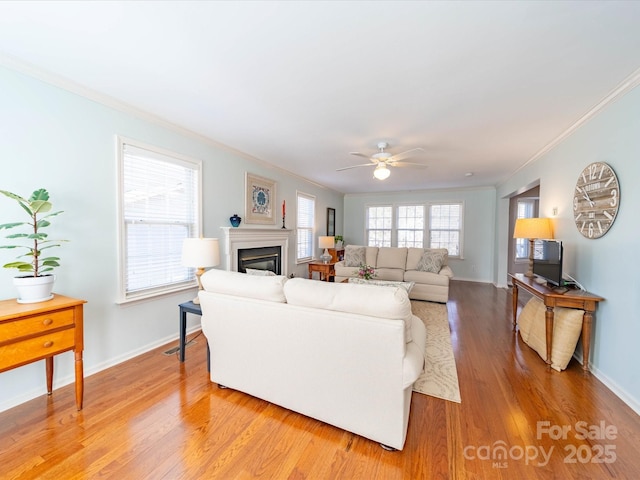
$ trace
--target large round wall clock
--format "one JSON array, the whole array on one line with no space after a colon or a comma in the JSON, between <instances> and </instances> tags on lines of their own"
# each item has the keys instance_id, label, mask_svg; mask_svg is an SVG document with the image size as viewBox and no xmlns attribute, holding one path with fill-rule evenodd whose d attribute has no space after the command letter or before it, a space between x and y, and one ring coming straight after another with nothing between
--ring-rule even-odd
<instances>
[{"instance_id":1,"label":"large round wall clock","mask_svg":"<svg viewBox=\"0 0 640 480\"><path fill-rule=\"evenodd\" d=\"M579 232L588 239L596 239L601 237L609 231L615 220L620 204L620 190L617 176L613 170L607 163L595 162L589 165L581 172L576 183L573 202L573 211L575 224Z\"/></svg>"}]
</instances>

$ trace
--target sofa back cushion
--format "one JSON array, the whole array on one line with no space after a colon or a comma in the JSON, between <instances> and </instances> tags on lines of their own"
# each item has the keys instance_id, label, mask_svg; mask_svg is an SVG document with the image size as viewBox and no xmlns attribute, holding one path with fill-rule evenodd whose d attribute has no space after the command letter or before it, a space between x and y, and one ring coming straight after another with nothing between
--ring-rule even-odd
<instances>
[{"instance_id":1,"label":"sofa back cushion","mask_svg":"<svg viewBox=\"0 0 640 480\"><path fill-rule=\"evenodd\" d=\"M204 290L212 292L275 302L285 303L284 287L287 277L278 275L273 276L249 275L242 273L211 269L202 275L201 280Z\"/></svg>"},{"instance_id":2,"label":"sofa back cushion","mask_svg":"<svg viewBox=\"0 0 640 480\"><path fill-rule=\"evenodd\" d=\"M401 247L384 247L379 249L377 259L376 268L395 268L404 270L406 265L407 252L407 248Z\"/></svg>"},{"instance_id":3,"label":"sofa back cushion","mask_svg":"<svg viewBox=\"0 0 640 480\"><path fill-rule=\"evenodd\" d=\"M407 291L403 288L394 288L346 283L338 283L322 282L300 278L293 278L286 282L284 289L287 303L294 305L369 316L379 318L402 320L405 322L405 342L411 341L411 305Z\"/></svg>"}]
</instances>

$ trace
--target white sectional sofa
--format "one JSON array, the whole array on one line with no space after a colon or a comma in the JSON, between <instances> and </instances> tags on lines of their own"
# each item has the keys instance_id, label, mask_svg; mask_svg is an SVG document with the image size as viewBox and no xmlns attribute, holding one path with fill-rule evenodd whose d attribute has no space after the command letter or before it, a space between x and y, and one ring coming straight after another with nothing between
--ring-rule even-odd
<instances>
[{"instance_id":1,"label":"white sectional sofa","mask_svg":"<svg viewBox=\"0 0 640 480\"><path fill-rule=\"evenodd\" d=\"M446 249L401 248L397 247L369 247L349 245L345 248L345 259L335 264L335 281L340 282L351 277L357 277L360 263L364 263L375 268L376 274L374 279L405 282L414 282L414 286L410 289L409 298L442 303L448 302L449 281L454 275L448 264L448 254Z\"/></svg>"},{"instance_id":2,"label":"white sectional sofa","mask_svg":"<svg viewBox=\"0 0 640 480\"><path fill-rule=\"evenodd\" d=\"M405 444L413 384L423 369L426 332L423 322L411 313L410 299L403 288L321 282L298 278L288 280L282 276L255 276L211 269L201 277L203 289L199 294L202 311L202 328L210 348L210 373L211 381L249 394L400 450Z\"/></svg>"}]
</instances>

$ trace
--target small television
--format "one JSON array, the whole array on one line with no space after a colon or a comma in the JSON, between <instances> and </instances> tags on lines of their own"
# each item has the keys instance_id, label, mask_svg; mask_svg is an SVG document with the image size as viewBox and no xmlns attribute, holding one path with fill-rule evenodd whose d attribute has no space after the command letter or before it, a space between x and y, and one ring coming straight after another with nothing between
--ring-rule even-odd
<instances>
[{"instance_id":1,"label":"small television","mask_svg":"<svg viewBox=\"0 0 640 480\"><path fill-rule=\"evenodd\" d=\"M557 287L563 287L562 271L563 261L563 249L562 242L553 240L544 240L536 242L535 247L533 263L533 273L537 276L547 281L547 283Z\"/></svg>"}]
</instances>

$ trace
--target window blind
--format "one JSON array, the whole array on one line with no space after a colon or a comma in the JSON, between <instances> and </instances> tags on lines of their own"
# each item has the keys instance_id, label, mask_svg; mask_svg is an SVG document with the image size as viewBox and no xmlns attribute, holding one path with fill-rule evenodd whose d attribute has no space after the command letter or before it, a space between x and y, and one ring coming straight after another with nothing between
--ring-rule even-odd
<instances>
[{"instance_id":1,"label":"window blind","mask_svg":"<svg viewBox=\"0 0 640 480\"><path fill-rule=\"evenodd\" d=\"M121 143L121 213L121 294L126 300L179 289L191 285L195 279L194 270L181 265L182 244L185 238L197 236L200 229L200 163L127 143Z\"/></svg>"},{"instance_id":2,"label":"window blind","mask_svg":"<svg viewBox=\"0 0 640 480\"><path fill-rule=\"evenodd\" d=\"M315 197L299 192L297 194L297 218L296 222L297 234L297 239L296 260L299 262L313 260L314 233L315 219Z\"/></svg>"}]
</instances>

